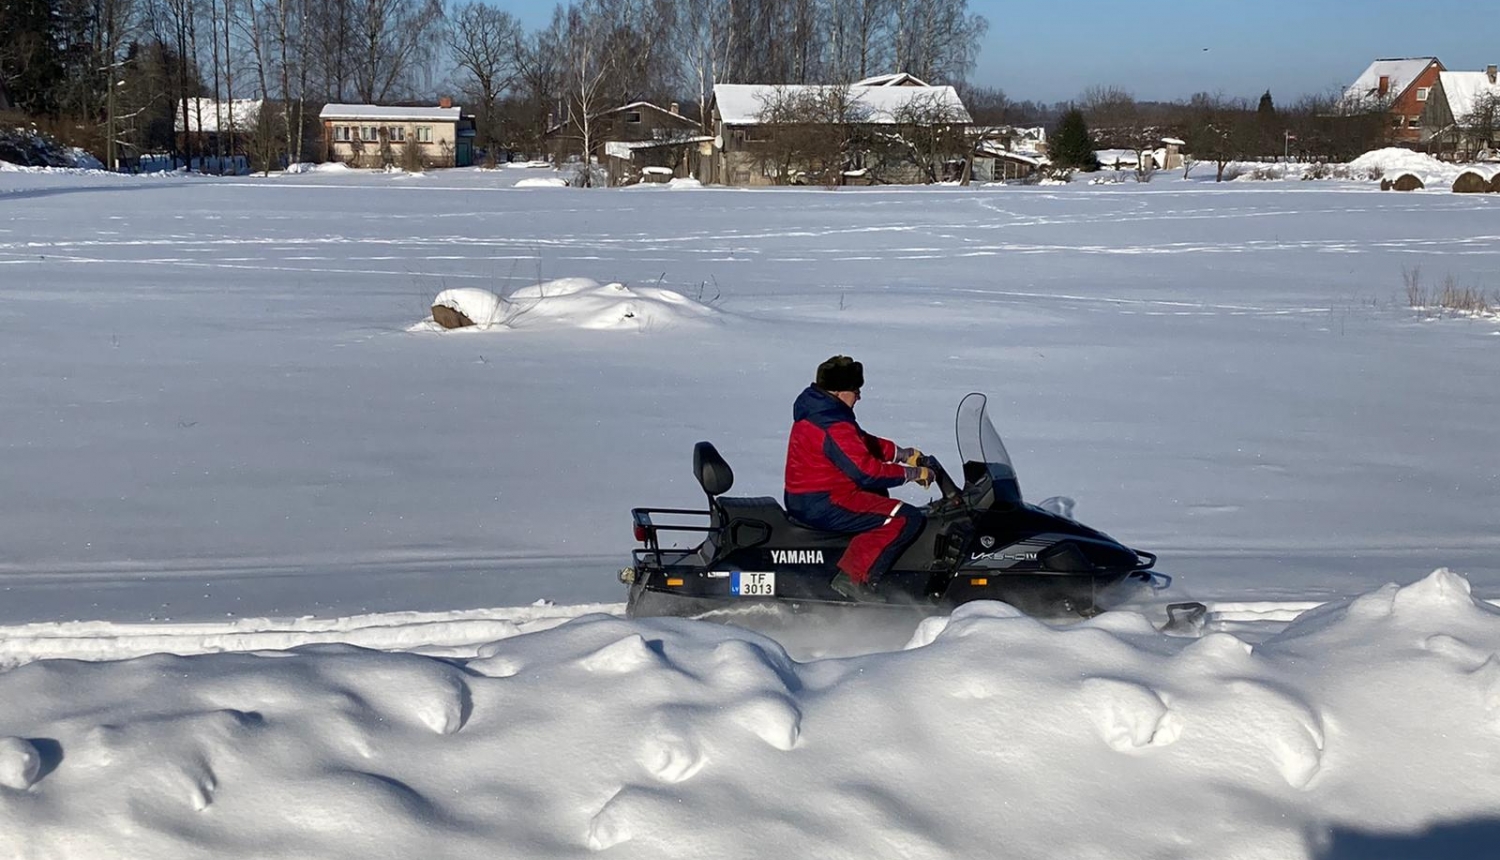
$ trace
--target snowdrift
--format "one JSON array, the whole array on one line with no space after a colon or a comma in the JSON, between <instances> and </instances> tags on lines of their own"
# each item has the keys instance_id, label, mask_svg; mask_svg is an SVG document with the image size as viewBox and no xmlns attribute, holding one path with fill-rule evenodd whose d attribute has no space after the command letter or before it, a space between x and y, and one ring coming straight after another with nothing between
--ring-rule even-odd
<instances>
[{"instance_id":1,"label":"snowdrift","mask_svg":"<svg viewBox=\"0 0 1500 860\"><path fill-rule=\"evenodd\" d=\"M712 307L692 300L674 291L656 287L631 287L618 283L603 285L589 278L563 278L520 289L504 297L484 289L466 288L444 290L435 297L432 304L452 308L467 317L475 325L447 330L430 317L412 326L409 331L474 332L497 329L562 328L645 331L711 322L719 318L719 313Z\"/></svg>"},{"instance_id":2,"label":"snowdrift","mask_svg":"<svg viewBox=\"0 0 1500 860\"><path fill-rule=\"evenodd\" d=\"M119 663L37 662L0 674L0 831L18 856L131 857L573 857L607 849L614 857L983 857L1108 857L1303 858L1350 855L1357 848L1432 857L1430 834L1481 833L1500 786L1493 753L1500 737L1500 613L1471 597L1466 580L1444 571L1309 613L1258 647L1221 632L1193 640L1160 635L1139 615L1120 613L1057 629L995 604L975 603L924 625L904 651L798 664L773 640L736 628L672 618L636 623L601 614L489 644L475 660L454 662L330 645L261 653L147 657Z\"/></svg>"}]
</instances>

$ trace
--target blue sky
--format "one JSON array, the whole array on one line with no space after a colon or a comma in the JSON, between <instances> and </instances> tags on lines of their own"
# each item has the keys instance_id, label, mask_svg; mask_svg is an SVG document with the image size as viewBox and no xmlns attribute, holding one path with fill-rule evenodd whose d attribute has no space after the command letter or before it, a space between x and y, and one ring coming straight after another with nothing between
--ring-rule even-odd
<instances>
[{"instance_id":1,"label":"blue sky","mask_svg":"<svg viewBox=\"0 0 1500 860\"><path fill-rule=\"evenodd\" d=\"M1269 88L1278 102L1289 103L1305 93L1326 93L1353 81L1372 60L1381 57L1436 56L1450 69L1477 70L1500 60L1500 46L1490 25L1455 25L1474 18L1472 4L1441 0L1211 0L1186 6L1155 0L1067 0L1053 4L1007 0L970 0L970 10L986 16L991 23L972 82L1002 87L1012 99L1051 102L1075 98L1084 88L1099 84L1119 85L1141 99L1180 99L1200 90L1254 98ZM493 0L497 6L511 10L531 27L548 19L553 4L534 0ZM1153 7L1178 10L1151 17L1136 10Z\"/></svg>"}]
</instances>

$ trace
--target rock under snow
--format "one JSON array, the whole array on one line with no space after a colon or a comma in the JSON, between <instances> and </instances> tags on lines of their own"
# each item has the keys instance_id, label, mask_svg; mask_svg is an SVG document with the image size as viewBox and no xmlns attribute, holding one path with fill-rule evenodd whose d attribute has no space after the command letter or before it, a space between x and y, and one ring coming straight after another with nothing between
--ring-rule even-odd
<instances>
[{"instance_id":1,"label":"rock under snow","mask_svg":"<svg viewBox=\"0 0 1500 860\"><path fill-rule=\"evenodd\" d=\"M483 331L492 329L559 328L648 331L716 321L720 314L710 306L689 299L678 292L658 287L631 287L618 283L602 285L588 278L564 278L516 290L507 297L482 289L472 288L445 290L434 299L434 307L445 307L474 322L470 327L451 324L462 320L435 309L434 316L411 327L410 331ZM442 313L448 322L436 318Z\"/></svg>"}]
</instances>

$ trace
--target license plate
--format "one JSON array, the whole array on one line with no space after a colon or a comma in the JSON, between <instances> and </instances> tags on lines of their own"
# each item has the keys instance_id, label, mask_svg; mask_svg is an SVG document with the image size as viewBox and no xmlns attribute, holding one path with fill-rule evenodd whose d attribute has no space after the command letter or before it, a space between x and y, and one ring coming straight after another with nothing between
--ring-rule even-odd
<instances>
[{"instance_id":1,"label":"license plate","mask_svg":"<svg viewBox=\"0 0 1500 860\"><path fill-rule=\"evenodd\" d=\"M731 573L731 592L733 596L745 597L774 596L776 576L775 572L744 572L736 571Z\"/></svg>"}]
</instances>

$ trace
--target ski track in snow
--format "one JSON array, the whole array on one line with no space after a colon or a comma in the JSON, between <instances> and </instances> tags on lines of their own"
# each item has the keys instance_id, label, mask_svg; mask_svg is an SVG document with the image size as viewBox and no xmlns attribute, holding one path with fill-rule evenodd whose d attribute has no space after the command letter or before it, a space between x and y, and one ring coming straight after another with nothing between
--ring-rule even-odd
<instances>
[{"instance_id":1,"label":"ski track in snow","mask_svg":"<svg viewBox=\"0 0 1500 860\"><path fill-rule=\"evenodd\" d=\"M540 601L532 606L429 612L385 612L337 618L246 618L223 622L154 623L121 623L102 621L34 623L0 627L0 671L40 660L63 659L114 661L161 653L185 656L214 653L281 651L313 645L344 644L375 650L408 653L444 658L471 659L480 656L485 645L517 636L543 631L588 615L603 614L624 618L624 603L558 605ZM1249 601L1204 601L1208 609L1201 632L1229 632L1245 642L1258 642L1280 631L1299 616L1326 604L1317 600ZM806 651L806 644L796 641L810 634L802 630L784 644L795 657L829 657L828 651ZM1142 606L1137 610L1156 623L1164 620L1166 599ZM858 643L840 648L837 657L881 651L879 647ZM1137 611L1127 609L1115 613L1123 617ZM1065 627L1075 622L1053 622Z\"/></svg>"}]
</instances>

